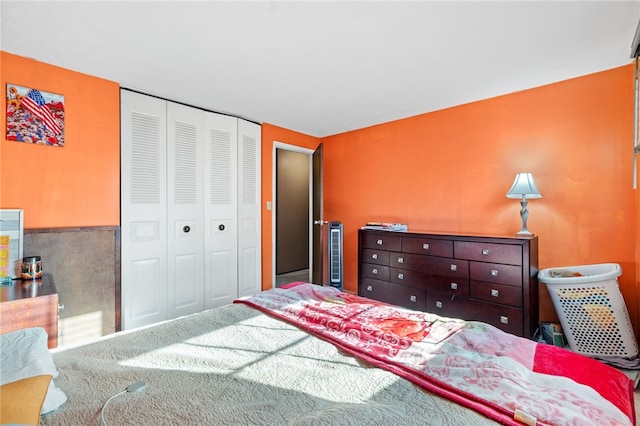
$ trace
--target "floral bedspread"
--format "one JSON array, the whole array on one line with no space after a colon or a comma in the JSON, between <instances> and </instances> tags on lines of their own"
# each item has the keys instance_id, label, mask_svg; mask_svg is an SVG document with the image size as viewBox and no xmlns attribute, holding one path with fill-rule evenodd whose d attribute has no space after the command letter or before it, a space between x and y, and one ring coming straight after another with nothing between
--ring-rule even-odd
<instances>
[{"instance_id":1,"label":"floral bedspread","mask_svg":"<svg viewBox=\"0 0 640 426\"><path fill-rule=\"evenodd\" d=\"M440 317L433 314L409 310L338 291L334 288L303 283L284 289L274 289L234 301L246 304L291 323L378 367L391 371L430 391L454 401L504 424L556 425L635 425L632 381L621 372L597 361L555 346L541 344L506 333L488 324Z\"/></svg>"}]
</instances>

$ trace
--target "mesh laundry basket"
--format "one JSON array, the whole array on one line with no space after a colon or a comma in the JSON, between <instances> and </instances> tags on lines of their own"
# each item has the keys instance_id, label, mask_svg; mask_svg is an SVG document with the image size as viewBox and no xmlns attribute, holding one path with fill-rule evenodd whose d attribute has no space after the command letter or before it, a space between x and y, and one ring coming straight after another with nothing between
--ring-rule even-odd
<instances>
[{"instance_id":1,"label":"mesh laundry basket","mask_svg":"<svg viewBox=\"0 0 640 426\"><path fill-rule=\"evenodd\" d=\"M620 265L611 263L546 269L539 272L538 277L540 281L546 284L558 315L564 333L571 350L591 357L606 356L618 356L632 358L638 356L638 348L624 300L618 285L617 278L622 273ZM558 271L580 274L577 276L559 276Z\"/></svg>"}]
</instances>

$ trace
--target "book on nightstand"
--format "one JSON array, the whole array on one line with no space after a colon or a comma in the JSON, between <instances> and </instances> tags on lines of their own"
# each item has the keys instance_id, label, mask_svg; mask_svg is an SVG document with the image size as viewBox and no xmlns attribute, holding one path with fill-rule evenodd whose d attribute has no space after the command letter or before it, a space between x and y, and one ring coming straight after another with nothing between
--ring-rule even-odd
<instances>
[{"instance_id":1,"label":"book on nightstand","mask_svg":"<svg viewBox=\"0 0 640 426\"><path fill-rule=\"evenodd\" d=\"M378 230L395 231L400 232L404 232L408 231L408 225L404 223L394 223L372 222L367 222L361 229Z\"/></svg>"}]
</instances>

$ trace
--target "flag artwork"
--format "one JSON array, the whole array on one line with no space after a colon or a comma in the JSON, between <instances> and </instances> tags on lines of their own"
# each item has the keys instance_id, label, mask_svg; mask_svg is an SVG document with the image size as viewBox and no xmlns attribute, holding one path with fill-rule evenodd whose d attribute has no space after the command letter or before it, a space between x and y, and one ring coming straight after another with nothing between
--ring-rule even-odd
<instances>
[{"instance_id":1,"label":"flag artwork","mask_svg":"<svg viewBox=\"0 0 640 426\"><path fill-rule=\"evenodd\" d=\"M7 121L6 136L7 140L33 144L60 147L65 146L64 133L64 96L35 89L23 87L13 84L7 84Z\"/></svg>"}]
</instances>

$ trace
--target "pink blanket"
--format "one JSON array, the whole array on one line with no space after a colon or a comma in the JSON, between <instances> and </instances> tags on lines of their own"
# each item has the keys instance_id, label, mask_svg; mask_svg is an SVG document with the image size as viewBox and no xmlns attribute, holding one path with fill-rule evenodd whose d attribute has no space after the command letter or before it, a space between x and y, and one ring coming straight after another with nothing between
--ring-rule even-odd
<instances>
[{"instance_id":1,"label":"pink blanket","mask_svg":"<svg viewBox=\"0 0 640 426\"><path fill-rule=\"evenodd\" d=\"M331 342L342 349L381 368L391 371L430 391L482 413L492 419L507 425L535 424L540 425L635 425L633 382L621 372L590 358L550 345L541 344L506 333L488 324L444 318L433 314L408 310L339 291L334 288L301 283L286 289L274 289L234 301L246 304L298 326L311 334Z\"/></svg>"}]
</instances>

